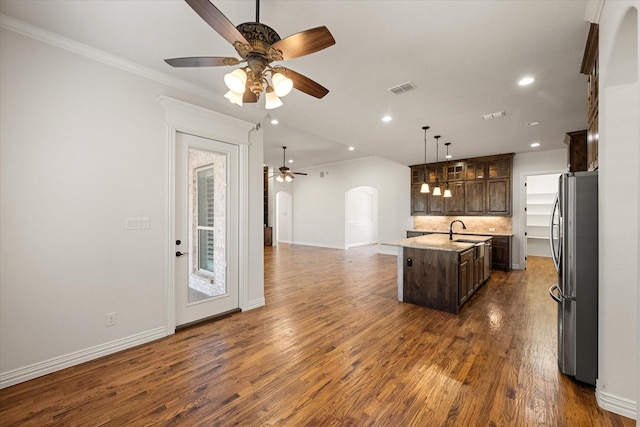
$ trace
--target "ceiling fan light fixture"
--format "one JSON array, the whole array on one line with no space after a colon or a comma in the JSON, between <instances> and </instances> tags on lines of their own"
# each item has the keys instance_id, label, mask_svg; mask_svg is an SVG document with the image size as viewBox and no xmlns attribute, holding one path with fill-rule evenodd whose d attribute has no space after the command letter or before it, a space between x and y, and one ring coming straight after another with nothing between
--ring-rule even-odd
<instances>
[{"instance_id":1,"label":"ceiling fan light fixture","mask_svg":"<svg viewBox=\"0 0 640 427\"><path fill-rule=\"evenodd\" d=\"M268 109L274 109L279 107L283 105L282 101L280 100L278 96L273 89L269 86L267 89L265 100L265 108Z\"/></svg>"},{"instance_id":2,"label":"ceiling fan light fixture","mask_svg":"<svg viewBox=\"0 0 640 427\"><path fill-rule=\"evenodd\" d=\"M273 85L274 91L278 97L283 97L289 94L293 88L293 80L278 72L273 74L271 78Z\"/></svg>"},{"instance_id":3,"label":"ceiling fan light fixture","mask_svg":"<svg viewBox=\"0 0 640 427\"><path fill-rule=\"evenodd\" d=\"M227 88L234 92L241 94L245 92L247 78L247 74L243 69L239 68L230 73L227 73L224 77L224 81Z\"/></svg>"},{"instance_id":4,"label":"ceiling fan light fixture","mask_svg":"<svg viewBox=\"0 0 640 427\"><path fill-rule=\"evenodd\" d=\"M286 175L284 179L287 182L291 182L293 179L293 177L289 175Z\"/></svg>"},{"instance_id":5,"label":"ceiling fan light fixture","mask_svg":"<svg viewBox=\"0 0 640 427\"><path fill-rule=\"evenodd\" d=\"M230 90L223 96L226 98L232 103L241 106L243 105L243 95L242 93L238 93L231 90Z\"/></svg>"},{"instance_id":6,"label":"ceiling fan light fixture","mask_svg":"<svg viewBox=\"0 0 640 427\"><path fill-rule=\"evenodd\" d=\"M284 182L283 176L282 175L278 175L276 178L277 181L280 182Z\"/></svg>"}]
</instances>

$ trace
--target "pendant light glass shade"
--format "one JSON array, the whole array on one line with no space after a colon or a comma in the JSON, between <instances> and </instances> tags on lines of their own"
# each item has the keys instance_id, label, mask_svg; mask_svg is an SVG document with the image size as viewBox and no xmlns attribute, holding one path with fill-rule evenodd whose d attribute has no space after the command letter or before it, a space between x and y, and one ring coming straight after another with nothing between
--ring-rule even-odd
<instances>
[{"instance_id":1,"label":"pendant light glass shade","mask_svg":"<svg viewBox=\"0 0 640 427\"><path fill-rule=\"evenodd\" d=\"M238 93L231 90L229 90L224 96L232 103L241 106L243 105L243 95L242 93Z\"/></svg>"},{"instance_id":2,"label":"pendant light glass shade","mask_svg":"<svg viewBox=\"0 0 640 427\"><path fill-rule=\"evenodd\" d=\"M276 178L277 181L279 182L283 182L284 180L282 176L283 175L278 175Z\"/></svg>"},{"instance_id":3,"label":"pendant light glass shade","mask_svg":"<svg viewBox=\"0 0 640 427\"><path fill-rule=\"evenodd\" d=\"M265 109L274 109L279 107L283 105L282 101L280 100L278 96L272 88L271 89L267 88L267 90L265 100Z\"/></svg>"},{"instance_id":4,"label":"pendant light glass shade","mask_svg":"<svg viewBox=\"0 0 640 427\"><path fill-rule=\"evenodd\" d=\"M424 131L424 140L425 144L424 157L424 166L425 170L424 171L423 182L420 189L420 193L428 193L430 192L430 188L428 183L427 182L427 156L426 158L427 145L426 132L429 128L429 126L423 126L422 128Z\"/></svg>"},{"instance_id":5,"label":"pendant light glass shade","mask_svg":"<svg viewBox=\"0 0 640 427\"><path fill-rule=\"evenodd\" d=\"M293 87L293 81L280 73L274 73L271 78L273 86L275 92L278 97L283 97L290 93Z\"/></svg>"},{"instance_id":6,"label":"pendant light glass shade","mask_svg":"<svg viewBox=\"0 0 640 427\"><path fill-rule=\"evenodd\" d=\"M436 176L435 185L433 189L432 194L434 196L438 196L442 195L438 176L438 151L439 143L438 143L440 136L438 135L433 137L436 139Z\"/></svg>"},{"instance_id":7,"label":"pendant light glass shade","mask_svg":"<svg viewBox=\"0 0 640 427\"><path fill-rule=\"evenodd\" d=\"M451 191L449 187L448 179L448 159L445 164L446 176L447 174L447 180L445 184L445 188L443 197L448 198L452 197ZM452 143L448 142L446 144L445 142L446 148L446 159L450 158L449 151L449 147Z\"/></svg>"},{"instance_id":8,"label":"pendant light glass shade","mask_svg":"<svg viewBox=\"0 0 640 427\"><path fill-rule=\"evenodd\" d=\"M224 80L225 84L231 91L242 94L245 92L247 76L244 70L239 68L230 73L228 73L224 76Z\"/></svg>"}]
</instances>

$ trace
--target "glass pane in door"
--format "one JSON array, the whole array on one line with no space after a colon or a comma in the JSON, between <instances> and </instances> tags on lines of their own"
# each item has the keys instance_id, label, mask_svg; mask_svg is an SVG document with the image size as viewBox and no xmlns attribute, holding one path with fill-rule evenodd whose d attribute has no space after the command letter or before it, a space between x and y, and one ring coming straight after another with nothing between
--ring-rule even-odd
<instances>
[{"instance_id":1,"label":"glass pane in door","mask_svg":"<svg viewBox=\"0 0 640 427\"><path fill-rule=\"evenodd\" d=\"M190 147L188 159L189 187L189 207L188 211L190 248L188 302L193 303L226 294L226 218L227 160L226 155Z\"/></svg>"}]
</instances>

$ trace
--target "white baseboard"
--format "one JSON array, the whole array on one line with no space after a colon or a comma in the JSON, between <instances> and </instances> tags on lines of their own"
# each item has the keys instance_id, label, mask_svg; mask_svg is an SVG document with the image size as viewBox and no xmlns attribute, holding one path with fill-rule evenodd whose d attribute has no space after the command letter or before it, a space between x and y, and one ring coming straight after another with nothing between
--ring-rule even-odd
<instances>
[{"instance_id":1,"label":"white baseboard","mask_svg":"<svg viewBox=\"0 0 640 427\"><path fill-rule=\"evenodd\" d=\"M637 402L605 392L598 388L596 388L596 397L598 405L602 408L606 410L635 420L637 416Z\"/></svg>"},{"instance_id":2,"label":"white baseboard","mask_svg":"<svg viewBox=\"0 0 640 427\"><path fill-rule=\"evenodd\" d=\"M383 244L379 244L377 253L397 256L398 254L398 247L396 246L392 246Z\"/></svg>"},{"instance_id":3,"label":"white baseboard","mask_svg":"<svg viewBox=\"0 0 640 427\"><path fill-rule=\"evenodd\" d=\"M295 242L291 243L297 245L309 246L326 248L335 249L345 250L345 246L329 245L316 243L306 242L295 241Z\"/></svg>"},{"instance_id":4,"label":"white baseboard","mask_svg":"<svg viewBox=\"0 0 640 427\"><path fill-rule=\"evenodd\" d=\"M265 298L263 297L256 299L248 301L247 300L247 305L244 311L246 311L265 306L266 302Z\"/></svg>"},{"instance_id":5,"label":"white baseboard","mask_svg":"<svg viewBox=\"0 0 640 427\"><path fill-rule=\"evenodd\" d=\"M89 348L16 369L6 372L0 373L0 389L4 388L42 376L104 356L158 339L168 336L166 327L160 327Z\"/></svg>"}]
</instances>

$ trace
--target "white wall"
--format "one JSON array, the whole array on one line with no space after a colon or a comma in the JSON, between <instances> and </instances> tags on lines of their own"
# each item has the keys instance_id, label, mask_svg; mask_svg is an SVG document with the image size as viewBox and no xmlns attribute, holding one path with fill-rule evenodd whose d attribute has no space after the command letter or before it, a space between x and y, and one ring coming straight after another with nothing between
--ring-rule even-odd
<instances>
[{"instance_id":1,"label":"white wall","mask_svg":"<svg viewBox=\"0 0 640 427\"><path fill-rule=\"evenodd\" d=\"M158 101L159 94L206 104L205 100L153 81L3 29L0 35L0 276L0 385L4 386L126 347L167 335L168 252L175 246L168 239L168 156L165 111ZM244 272L250 285L246 297L254 307L264 302L262 259L262 208L249 215L247 253L241 255L251 259L249 270ZM251 142L247 162L250 174L243 178L249 188L248 208L262 204L262 136ZM151 228L144 230L125 230L124 224L127 217L149 217ZM117 312L117 325L105 328L105 313Z\"/></svg>"},{"instance_id":2,"label":"white wall","mask_svg":"<svg viewBox=\"0 0 640 427\"><path fill-rule=\"evenodd\" d=\"M309 245L345 249L345 191L360 186L370 186L378 189L378 240L382 243L404 238L407 229L411 229L409 176L410 170L407 166L376 157L366 158L305 169L309 175L297 178L293 187L293 229L294 243ZM396 254L395 247L390 253ZM389 247L383 247L382 252ZM322 178L320 172L324 173Z\"/></svg>"},{"instance_id":3,"label":"white wall","mask_svg":"<svg viewBox=\"0 0 640 427\"><path fill-rule=\"evenodd\" d=\"M523 269L525 266L526 246L524 242L525 237L524 235L526 223L525 212L524 210L526 201L525 192L525 177L532 174L555 173L566 171L567 167L566 149L539 151L527 153L519 153L514 156L513 165L513 189L512 193L513 201L513 215L512 219L513 241L512 256L514 269ZM557 137L563 139L565 135L560 135Z\"/></svg>"},{"instance_id":4,"label":"white wall","mask_svg":"<svg viewBox=\"0 0 640 427\"><path fill-rule=\"evenodd\" d=\"M639 1L606 1L599 22L600 89L599 94L599 131L600 135L599 152L599 231L600 253L599 267L600 301L599 312L599 374L597 389L598 402L603 407L630 417L637 417L638 390L640 386L638 349L639 267L639 219L638 202L640 154L638 148L640 137L640 95L638 13Z\"/></svg>"}]
</instances>

